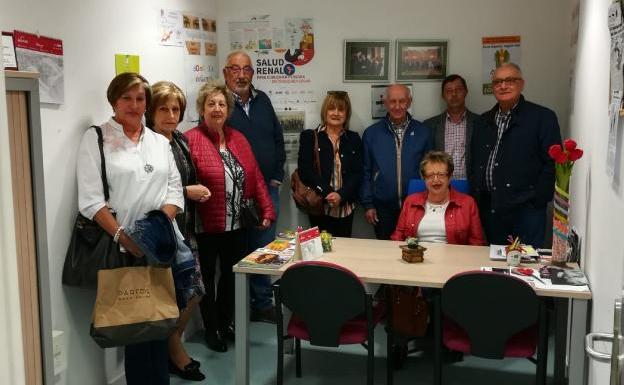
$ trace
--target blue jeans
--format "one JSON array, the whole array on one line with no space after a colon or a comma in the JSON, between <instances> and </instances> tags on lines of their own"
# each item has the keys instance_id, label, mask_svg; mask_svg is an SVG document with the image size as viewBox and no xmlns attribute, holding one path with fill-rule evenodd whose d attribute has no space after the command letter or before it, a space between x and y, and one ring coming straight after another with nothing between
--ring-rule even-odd
<instances>
[{"instance_id":1,"label":"blue jeans","mask_svg":"<svg viewBox=\"0 0 624 385\"><path fill-rule=\"evenodd\" d=\"M269 308L273 305L272 298L272 290L270 277L265 275L259 275L255 274L250 276L250 288L251 308L257 310L265 310ZM279 188L267 185L273 204L276 216L276 220L267 230L260 230L253 228L248 231L248 238L249 252L253 251L258 248L265 246L274 240L276 235L276 223L279 216Z\"/></svg>"}]
</instances>

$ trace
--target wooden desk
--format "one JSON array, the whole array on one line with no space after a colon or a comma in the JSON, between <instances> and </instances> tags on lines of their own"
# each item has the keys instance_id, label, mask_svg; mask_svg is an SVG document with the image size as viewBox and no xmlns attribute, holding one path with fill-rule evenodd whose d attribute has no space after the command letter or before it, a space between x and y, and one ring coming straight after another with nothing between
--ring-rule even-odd
<instances>
[{"instance_id":1,"label":"wooden desk","mask_svg":"<svg viewBox=\"0 0 624 385\"><path fill-rule=\"evenodd\" d=\"M321 260L335 263L350 269L365 282L374 283L441 288L450 277L463 271L478 270L481 266L506 267L506 262L489 261L489 247L466 246L441 244L423 244L427 249L423 263L408 264L401 259L401 251L397 246L403 242L348 238L338 238L334 240L332 252L324 254ZM569 365L569 385L582 385L585 378L587 365L584 355L584 337L587 331L587 312L588 302L591 298L591 291L567 291L556 289L536 289L539 296L554 297L557 308L557 326L555 356L555 384L565 384L566 356L573 365ZM236 326L236 385L249 385L249 350L248 337L249 307L249 291L248 274L261 274L280 276L290 263L277 270L234 266L236 293L235 322ZM567 322L568 300L572 300L572 322ZM570 343L566 344L567 326L571 326ZM566 330L558 330L565 324Z\"/></svg>"}]
</instances>

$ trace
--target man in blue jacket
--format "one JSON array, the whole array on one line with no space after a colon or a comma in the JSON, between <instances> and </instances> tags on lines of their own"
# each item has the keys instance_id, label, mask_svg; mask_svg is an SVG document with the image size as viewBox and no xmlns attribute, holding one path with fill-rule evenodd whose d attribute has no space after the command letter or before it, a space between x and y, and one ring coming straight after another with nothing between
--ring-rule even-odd
<instances>
[{"instance_id":1,"label":"man in blue jacket","mask_svg":"<svg viewBox=\"0 0 624 385\"><path fill-rule=\"evenodd\" d=\"M522 94L524 83L521 70L516 64L506 63L497 68L492 78L493 94L498 102L493 108L482 115L485 126L473 132L472 145L472 158L471 187L479 206L481 218L490 244L506 244L508 235L519 236L524 243L537 247L543 247L546 228L546 205L553 199L555 175L554 163L548 155L548 148L555 143L561 143L560 131L556 115L552 110L525 100Z\"/></svg>"},{"instance_id":2,"label":"man in blue jacket","mask_svg":"<svg viewBox=\"0 0 624 385\"><path fill-rule=\"evenodd\" d=\"M228 125L240 131L246 138L250 144L255 157L258 163L270 193L277 218L279 214L279 187L282 182L284 175L285 151L282 126L278 120L269 97L263 92L254 88L252 82L254 71L250 57L243 51L233 51L228 55L226 65L223 69L223 73L228 89L232 92L235 99L235 107L227 122ZM270 278L265 275L254 275L250 278L251 298L251 312L250 319L254 321L275 322L275 310L272 303L272 292ZM267 230L249 229L249 252L264 246L275 239L276 221Z\"/></svg>"},{"instance_id":3,"label":"man in blue jacket","mask_svg":"<svg viewBox=\"0 0 624 385\"><path fill-rule=\"evenodd\" d=\"M373 225L377 239L389 239L396 226L402 204L407 192L408 181L413 178L420 178L419 167L422 158L432 147L432 138L430 129L411 117L408 112L412 101L409 90L405 85L395 84L388 87L384 100L384 104L388 112L385 118L367 128L363 135L363 153L364 165L363 180L361 190L361 203L366 211L365 215L367 222Z\"/></svg>"}]
</instances>

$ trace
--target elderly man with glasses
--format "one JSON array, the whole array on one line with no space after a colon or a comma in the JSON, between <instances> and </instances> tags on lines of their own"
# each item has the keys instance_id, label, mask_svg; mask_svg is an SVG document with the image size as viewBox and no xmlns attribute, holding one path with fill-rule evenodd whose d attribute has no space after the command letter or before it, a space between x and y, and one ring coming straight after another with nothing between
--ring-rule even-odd
<instances>
[{"instance_id":1,"label":"elderly man with glasses","mask_svg":"<svg viewBox=\"0 0 624 385\"><path fill-rule=\"evenodd\" d=\"M493 108L482 115L485 127L474 131L472 141L471 188L477 200L489 244L506 244L508 235L519 236L524 243L543 248L546 228L546 205L553 199L555 175L554 163L549 157L547 151L552 144L561 143L560 131L556 115L553 111L545 107L527 101L522 94L524 82L520 68L514 63L505 63L496 69L492 77L493 94L498 102Z\"/></svg>"},{"instance_id":2,"label":"elderly man with glasses","mask_svg":"<svg viewBox=\"0 0 624 385\"><path fill-rule=\"evenodd\" d=\"M252 82L254 71L250 57L243 51L233 51L227 57L227 62L223 70L224 79L228 88L233 94L235 101L235 107L226 124L241 132L249 142L269 190L277 218L279 214L279 188L282 182L284 175L285 152L283 132L269 97L263 92L254 88ZM276 321L275 309L272 303L272 291L269 277L264 275L253 275L250 280L251 294L251 321L274 322ZM267 230L253 229L249 230L248 243L249 251L266 245L275 239L276 221Z\"/></svg>"}]
</instances>

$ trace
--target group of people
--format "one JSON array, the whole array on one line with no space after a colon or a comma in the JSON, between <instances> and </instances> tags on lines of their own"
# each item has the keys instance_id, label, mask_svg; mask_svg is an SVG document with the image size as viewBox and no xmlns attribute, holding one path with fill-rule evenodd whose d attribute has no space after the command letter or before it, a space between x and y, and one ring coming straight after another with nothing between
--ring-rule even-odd
<instances>
[{"instance_id":1,"label":"group of people","mask_svg":"<svg viewBox=\"0 0 624 385\"><path fill-rule=\"evenodd\" d=\"M498 104L480 116L468 110L465 101L468 91L465 80L460 75L450 75L442 81L441 95L447 106L446 111L421 123L408 114L412 101L408 87L397 84L388 86L384 100L388 115L364 130L361 140L358 134L349 130L350 102L346 92L332 91L327 94L321 110L322 123L317 129L304 131L300 138L298 169L303 182L325 198L324 216L310 216L310 223L339 236L350 236L355 204L363 206L366 221L374 226L376 238L402 240L408 237L417 237L423 241L478 245L489 244L506 244L508 235L519 236L524 243L543 248L546 229L546 207L554 192L554 164L546 152L550 146L562 142L556 115L549 109L527 101L523 96L524 81L520 68L511 62L498 67L492 77L493 92ZM424 191L408 196L408 183L415 178L424 181ZM452 187L452 179L463 180L469 191L461 192ZM314 151L318 153L319 168L315 165Z\"/></svg>"},{"instance_id":2,"label":"group of people","mask_svg":"<svg viewBox=\"0 0 624 385\"><path fill-rule=\"evenodd\" d=\"M167 341L153 341L124 347L127 384L169 384L169 371L189 380L204 380L199 363L188 355L180 339L191 312L199 303L208 348L224 353L233 339L234 284L232 266L249 252L275 239L275 225L279 212L279 188L284 177L285 150L282 130L268 95L252 86L254 71L250 57L242 51L230 52L223 70L225 85L213 81L202 86L194 104L201 119L198 126L184 133L177 130L188 104L180 87L164 80L151 85L140 75L128 72L114 77L106 93L114 115L100 126L103 136L103 153L110 194L107 202L102 188L100 151L96 129L87 130L80 145L77 170L80 212L95 221L119 243L120 251L141 260L143 253L124 231L151 210L163 210L175 224L176 234L194 252L196 268L180 299L180 325ZM322 104L320 126L301 132L298 165L301 180L323 197L323 214L309 216L310 223L337 236L350 237L357 203L363 207L366 221L374 226L377 239L401 239L416 236L423 241L484 245L481 220L489 243L503 243L508 234L518 235L527 243L542 247L545 227L545 206L553 196L554 166L547 154L548 146L561 141L555 113L523 99L523 75L516 65L504 64L493 75L493 88L498 104L480 117L467 110L464 102L468 91L463 77L451 75L442 82L442 97L447 104L447 111L421 124L408 113L413 100L407 87L396 84L388 87L384 100L388 115L365 130L363 136L349 129L351 105L347 91L329 91ZM260 274L251 278L251 321L276 322L269 278ZM407 183L414 178L424 180L425 190L407 197ZM451 187L450 178L469 180L470 196ZM245 218L248 210L256 211L259 221L251 226ZM221 272L215 286L217 260Z\"/></svg>"}]
</instances>

